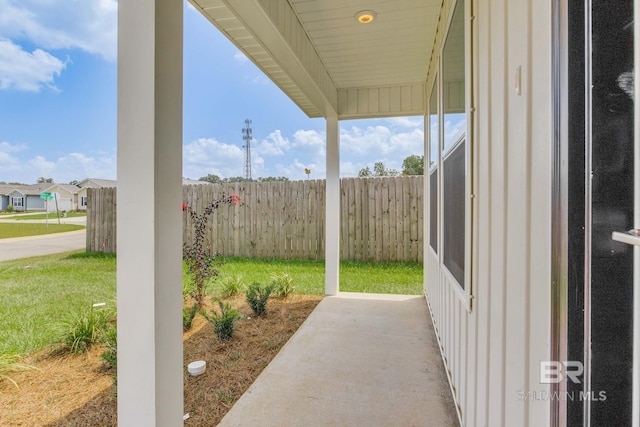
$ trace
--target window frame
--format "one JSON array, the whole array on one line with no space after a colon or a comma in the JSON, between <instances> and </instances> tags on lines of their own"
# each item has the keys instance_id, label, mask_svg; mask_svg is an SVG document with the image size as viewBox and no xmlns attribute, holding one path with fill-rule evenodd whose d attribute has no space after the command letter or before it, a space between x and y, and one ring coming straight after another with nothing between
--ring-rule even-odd
<instances>
[{"instance_id":1,"label":"window frame","mask_svg":"<svg viewBox=\"0 0 640 427\"><path fill-rule=\"evenodd\" d=\"M24 208L24 197L20 197L12 196L11 199L11 204L14 208L19 207ZM19 201L19 203L16 203L16 201Z\"/></svg>"},{"instance_id":2,"label":"window frame","mask_svg":"<svg viewBox=\"0 0 640 427\"><path fill-rule=\"evenodd\" d=\"M439 114L440 137L438 167L439 171L438 196L438 212L439 266L442 274L469 313L472 309L473 291L473 247L475 240L473 236L475 231L473 225L476 219L474 215L474 175L476 171L474 164L475 140L473 130L475 123L474 117L475 111L473 104L474 79L472 63L474 59L472 47L473 37L472 0L454 0L451 4L444 37L439 52L436 82L439 86L438 96L439 100L438 108ZM464 282L462 286L445 265L443 253L445 244L443 232L444 206L442 202L444 183L443 163L463 142L465 146L465 197L464 268ZM464 97L465 133L452 144L444 149L444 85L442 80L444 75L444 52L456 9L460 1L464 1L464 69Z\"/></svg>"},{"instance_id":3,"label":"window frame","mask_svg":"<svg viewBox=\"0 0 640 427\"><path fill-rule=\"evenodd\" d=\"M440 226L440 174L441 140L440 91L439 84L440 72L438 71L431 86L428 99L428 109L427 113L428 131L428 163L426 184L429 192L428 204L429 220L429 238L426 246L439 258L440 248L440 239L441 234L439 230ZM436 111L435 118L437 126L437 132L435 144L436 150L435 158L432 165L431 161L432 145L433 143L431 101L432 96L435 96ZM433 201L431 193L431 180L434 173L437 181L436 188L436 197L435 202L436 206L435 213L435 227L432 226L432 212L431 205ZM433 227L436 231L435 249L432 245L432 238L431 234Z\"/></svg>"}]
</instances>

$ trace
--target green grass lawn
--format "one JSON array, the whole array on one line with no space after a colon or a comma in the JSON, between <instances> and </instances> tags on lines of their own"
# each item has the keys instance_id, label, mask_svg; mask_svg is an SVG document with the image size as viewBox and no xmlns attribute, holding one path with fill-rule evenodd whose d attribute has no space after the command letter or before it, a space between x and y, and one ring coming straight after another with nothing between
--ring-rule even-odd
<instances>
[{"instance_id":1,"label":"green grass lawn","mask_svg":"<svg viewBox=\"0 0 640 427\"><path fill-rule=\"evenodd\" d=\"M25 224L21 223L0 223L0 239L17 237L21 237L39 235L58 233L83 229L86 227L80 225L64 224L55 224L51 223L47 225L45 224L35 224L29 223Z\"/></svg>"},{"instance_id":2,"label":"green grass lawn","mask_svg":"<svg viewBox=\"0 0 640 427\"><path fill-rule=\"evenodd\" d=\"M107 302L107 309L115 308L116 282L116 256L101 254L87 254L80 252L72 254L62 254L11 261L0 262L0 324L2 328L0 335L0 354L4 353L25 355L46 347L55 342L58 336L57 325L64 319L90 307L95 303ZM341 262L341 290L355 292L422 294L422 264ZM324 262L301 260L259 260L239 258L227 258L218 268L221 276L210 285L210 290L215 293L220 278L234 274L241 275L246 284L257 280L267 285L273 273L285 272L293 276L297 294L324 294Z\"/></svg>"},{"instance_id":3,"label":"green grass lawn","mask_svg":"<svg viewBox=\"0 0 640 427\"><path fill-rule=\"evenodd\" d=\"M47 219L47 213L41 213L43 214L25 215L18 216L12 219L19 220L42 220ZM86 217L86 213L78 212L66 212L64 218ZM49 212L48 217L49 221L53 219L57 220L58 214L55 212ZM63 214L60 214L61 219Z\"/></svg>"},{"instance_id":4,"label":"green grass lawn","mask_svg":"<svg viewBox=\"0 0 640 427\"><path fill-rule=\"evenodd\" d=\"M112 256L105 258L85 257L81 252L80 255L55 255L0 262L0 293L2 300L0 307L0 324L2 328L0 335L0 354L4 353L25 355L43 348L53 343L57 337L56 328L60 321L73 314L90 307L93 303L106 302L113 306L115 302L115 287L116 259Z\"/></svg>"},{"instance_id":5,"label":"green grass lawn","mask_svg":"<svg viewBox=\"0 0 640 427\"><path fill-rule=\"evenodd\" d=\"M423 269L421 263L373 263L342 261L340 269L340 291L350 292L381 293L416 295L423 293ZM221 278L227 275L241 275L245 284L257 281L267 285L270 281L270 276L275 273L287 273L293 277L296 288L296 293L324 295L324 282L325 278L324 261L302 260L273 260L238 258L226 258L218 269ZM216 282L211 287L216 290Z\"/></svg>"}]
</instances>

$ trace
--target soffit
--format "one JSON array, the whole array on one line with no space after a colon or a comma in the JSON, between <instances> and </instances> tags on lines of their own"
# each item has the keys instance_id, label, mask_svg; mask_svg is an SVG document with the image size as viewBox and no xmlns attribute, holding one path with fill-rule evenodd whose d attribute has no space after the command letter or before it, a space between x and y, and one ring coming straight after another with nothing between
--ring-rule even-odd
<instances>
[{"instance_id":1,"label":"soffit","mask_svg":"<svg viewBox=\"0 0 640 427\"><path fill-rule=\"evenodd\" d=\"M442 0L189 0L195 7L220 30L310 117L319 117L337 114L354 118L361 117L419 114L424 112L424 100L417 98L426 80L440 15ZM360 24L354 16L364 9L376 11L376 20L368 24ZM414 99L400 101L400 96L411 92ZM391 105L378 107L388 98ZM393 93L398 93L398 102L393 101ZM367 108L355 108L356 103ZM350 104L351 113L345 114Z\"/></svg>"}]
</instances>

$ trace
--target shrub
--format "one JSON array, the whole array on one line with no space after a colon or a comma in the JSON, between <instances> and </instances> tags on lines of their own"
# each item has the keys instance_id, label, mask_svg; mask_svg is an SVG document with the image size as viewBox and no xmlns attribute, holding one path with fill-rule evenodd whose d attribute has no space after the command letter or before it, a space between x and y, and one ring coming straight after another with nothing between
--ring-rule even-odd
<instances>
[{"instance_id":1,"label":"shrub","mask_svg":"<svg viewBox=\"0 0 640 427\"><path fill-rule=\"evenodd\" d=\"M102 341L105 346L105 351L101 355L101 357L106 364L110 367L116 369L117 367L117 328L116 324L111 324L104 332L102 339Z\"/></svg>"},{"instance_id":2,"label":"shrub","mask_svg":"<svg viewBox=\"0 0 640 427\"><path fill-rule=\"evenodd\" d=\"M242 318L241 314L236 310L231 307L230 303L224 303L220 300L217 300L220 313L216 312L212 307L211 312L211 317L204 312L201 313L204 317L214 325L214 329L216 334L220 340L225 341L232 338L235 328L236 322Z\"/></svg>"},{"instance_id":3,"label":"shrub","mask_svg":"<svg viewBox=\"0 0 640 427\"><path fill-rule=\"evenodd\" d=\"M10 374L38 368L33 366L22 363L20 355L10 354L0 354L0 381L5 380L13 384L18 389L18 385L15 380L11 378Z\"/></svg>"},{"instance_id":4,"label":"shrub","mask_svg":"<svg viewBox=\"0 0 640 427\"><path fill-rule=\"evenodd\" d=\"M199 215L192 207L187 204L183 203L182 206L183 211L187 212L193 227L193 243L189 245L185 243L183 247L183 258L187 267L187 273L191 275L193 280L193 289L190 295L201 305L204 292L204 288L207 280L218 275L218 271L214 268L213 261L216 257L210 255L207 247L206 230L209 216L223 204L236 205L241 201L240 197L233 193L231 196L224 196L209 203Z\"/></svg>"},{"instance_id":5,"label":"shrub","mask_svg":"<svg viewBox=\"0 0 640 427\"><path fill-rule=\"evenodd\" d=\"M269 297L273 291L273 285L263 287L259 282L253 282L248 288L246 294L246 301L254 312L256 316L260 316L266 312L266 307L267 301Z\"/></svg>"},{"instance_id":6,"label":"shrub","mask_svg":"<svg viewBox=\"0 0 640 427\"><path fill-rule=\"evenodd\" d=\"M102 334L106 327L109 317L105 311L93 309L80 313L62 322L61 326L62 332L62 344L63 348L73 354L79 354L85 352L94 344L100 341Z\"/></svg>"},{"instance_id":7,"label":"shrub","mask_svg":"<svg viewBox=\"0 0 640 427\"><path fill-rule=\"evenodd\" d=\"M273 291L278 298L285 298L295 292L295 287L293 283L293 278L289 274L285 273L275 273L272 277L272 281L271 283L275 291Z\"/></svg>"},{"instance_id":8,"label":"shrub","mask_svg":"<svg viewBox=\"0 0 640 427\"><path fill-rule=\"evenodd\" d=\"M183 330L186 331L191 329L193 320L199 309L199 305L196 300L191 307L183 307Z\"/></svg>"},{"instance_id":9,"label":"shrub","mask_svg":"<svg viewBox=\"0 0 640 427\"><path fill-rule=\"evenodd\" d=\"M13 205L8 205L6 209L7 212L11 213L15 210L14 209Z\"/></svg>"},{"instance_id":10,"label":"shrub","mask_svg":"<svg viewBox=\"0 0 640 427\"><path fill-rule=\"evenodd\" d=\"M239 293L243 289L244 285L241 276L232 275L234 276L228 276L223 278L221 282L222 286L221 294L224 298L228 298L233 296Z\"/></svg>"}]
</instances>

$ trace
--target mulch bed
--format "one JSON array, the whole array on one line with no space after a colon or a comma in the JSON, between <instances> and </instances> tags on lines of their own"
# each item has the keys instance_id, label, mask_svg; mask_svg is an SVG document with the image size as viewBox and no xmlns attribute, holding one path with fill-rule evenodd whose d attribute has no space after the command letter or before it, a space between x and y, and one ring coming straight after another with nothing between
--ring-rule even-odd
<instances>
[{"instance_id":1,"label":"mulch bed","mask_svg":"<svg viewBox=\"0 0 640 427\"><path fill-rule=\"evenodd\" d=\"M184 412L190 414L185 426L215 426L249 387L321 300L320 296L293 295L285 300L269 300L266 316L255 317L241 295L227 300L246 317L237 323L234 339L224 342L218 340L210 323L200 316L195 317L192 329L184 334ZM96 346L86 353L78 356L61 355L49 350L31 356L24 362L37 366L37 370L12 375L19 385L19 390L7 381L0 381L0 426L117 426L117 407L116 388L113 381L114 371L105 367L100 356L103 350L100 346ZM186 367L191 361L204 360L208 363L206 373L196 377L188 375Z\"/></svg>"}]
</instances>

